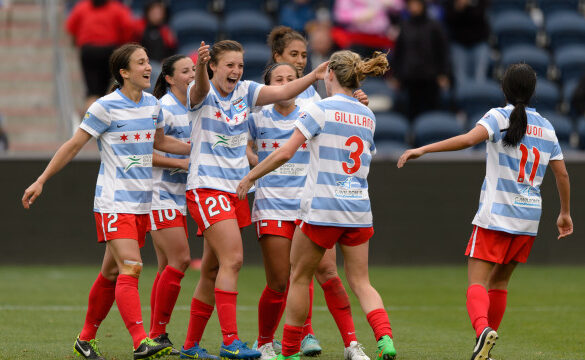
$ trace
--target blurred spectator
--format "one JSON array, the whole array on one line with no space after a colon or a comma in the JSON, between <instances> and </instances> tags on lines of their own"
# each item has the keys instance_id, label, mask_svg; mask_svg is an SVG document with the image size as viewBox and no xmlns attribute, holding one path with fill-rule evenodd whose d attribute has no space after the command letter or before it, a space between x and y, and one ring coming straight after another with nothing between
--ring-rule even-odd
<instances>
[{"instance_id":1,"label":"blurred spectator","mask_svg":"<svg viewBox=\"0 0 585 360\"><path fill-rule=\"evenodd\" d=\"M146 4L143 13L144 17L136 22L136 38L139 43L147 49L148 56L152 60L162 63L162 60L176 53L177 47L177 41L172 31L168 25L168 13L166 5L163 0L152 0Z\"/></svg>"},{"instance_id":2,"label":"blurred spectator","mask_svg":"<svg viewBox=\"0 0 585 360\"><path fill-rule=\"evenodd\" d=\"M459 85L466 81L472 80L476 82L483 82L486 78L489 63L490 51L488 41L490 30L486 15L486 11L489 4L487 0L447 0L445 7L445 22L447 26L451 41L451 51L454 75L456 80Z\"/></svg>"},{"instance_id":3,"label":"blurred spectator","mask_svg":"<svg viewBox=\"0 0 585 360\"><path fill-rule=\"evenodd\" d=\"M302 34L305 34L305 25L311 20L315 19L315 12L311 0L295 0L291 1L281 2L279 14L280 24L291 28Z\"/></svg>"},{"instance_id":4,"label":"blurred spectator","mask_svg":"<svg viewBox=\"0 0 585 360\"><path fill-rule=\"evenodd\" d=\"M425 0L407 0L407 9L409 18L402 24L391 61L391 69L393 69L395 78L393 82L395 87L404 90L408 98L405 113L411 120L419 114L428 111L440 109L440 90L449 88L449 77L450 71L447 38L440 23L427 17Z\"/></svg>"},{"instance_id":5,"label":"blurred spectator","mask_svg":"<svg viewBox=\"0 0 585 360\"><path fill-rule=\"evenodd\" d=\"M1 114L0 117L0 153L2 153L8 151L9 146L7 134L4 130L3 125L4 120Z\"/></svg>"},{"instance_id":6,"label":"blurred spectator","mask_svg":"<svg viewBox=\"0 0 585 360\"><path fill-rule=\"evenodd\" d=\"M384 52L392 48L394 39L389 16L390 12L399 12L404 8L404 4L403 0L336 0L334 6L334 22L340 26L334 29L333 34L334 39L338 46L342 48L348 48L356 52L365 57L370 57L374 51L378 50Z\"/></svg>"},{"instance_id":7,"label":"blurred spectator","mask_svg":"<svg viewBox=\"0 0 585 360\"><path fill-rule=\"evenodd\" d=\"M73 8L66 22L66 29L75 39L75 43L80 48L82 68L87 89L86 104L83 112L96 100L106 93L111 78L108 64L109 58L114 49L132 39L134 24L129 8L115 0L81 0Z\"/></svg>"},{"instance_id":8,"label":"blurred spectator","mask_svg":"<svg viewBox=\"0 0 585 360\"><path fill-rule=\"evenodd\" d=\"M315 21L308 24L307 29L309 48L309 68L313 69L323 62L328 61L331 54L336 50L331 34L331 23L324 21ZM316 86L317 91L322 98L327 97L324 86ZM320 81L317 85L322 85Z\"/></svg>"},{"instance_id":9,"label":"blurred spectator","mask_svg":"<svg viewBox=\"0 0 585 360\"><path fill-rule=\"evenodd\" d=\"M571 106L570 113L578 117L585 116L585 73L580 79L571 97Z\"/></svg>"}]
</instances>

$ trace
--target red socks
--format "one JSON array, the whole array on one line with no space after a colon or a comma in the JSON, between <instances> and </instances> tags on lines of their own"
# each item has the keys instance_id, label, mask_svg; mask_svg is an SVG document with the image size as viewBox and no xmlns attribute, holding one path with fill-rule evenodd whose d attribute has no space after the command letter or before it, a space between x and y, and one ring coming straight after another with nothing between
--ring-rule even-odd
<instances>
[{"instance_id":1,"label":"red socks","mask_svg":"<svg viewBox=\"0 0 585 360\"><path fill-rule=\"evenodd\" d=\"M132 337L133 341L134 349L138 348L141 341L147 337L143 325L138 287L138 278L128 275L121 274L118 277L115 290L115 297L118 308L125 324Z\"/></svg>"},{"instance_id":2,"label":"red socks","mask_svg":"<svg viewBox=\"0 0 585 360\"><path fill-rule=\"evenodd\" d=\"M214 307L202 302L195 298L192 298L190 314L190 317L186 339L184 345L184 349L188 349L192 347L196 344L200 343L204 330L209 319L213 311Z\"/></svg>"},{"instance_id":3,"label":"red socks","mask_svg":"<svg viewBox=\"0 0 585 360\"><path fill-rule=\"evenodd\" d=\"M467 292L467 300L466 304L468 312L472 325L476 332L476 337L479 337L481 333L488 325L488 310L490 307L490 299L487 290L482 285L474 284L469 286Z\"/></svg>"},{"instance_id":4,"label":"red socks","mask_svg":"<svg viewBox=\"0 0 585 360\"><path fill-rule=\"evenodd\" d=\"M314 292L314 279L311 279L311 281L309 287L309 296L310 302L307 317L303 326L303 331L302 335L303 339L306 335L310 334L313 334L314 336L314 332L312 326L312 321L311 323L312 317L313 300Z\"/></svg>"},{"instance_id":5,"label":"red socks","mask_svg":"<svg viewBox=\"0 0 585 360\"><path fill-rule=\"evenodd\" d=\"M283 330L282 355L286 357L293 355L299 352L301 344L303 331L303 327L292 326L285 323Z\"/></svg>"},{"instance_id":6,"label":"red socks","mask_svg":"<svg viewBox=\"0 0 585 360\"><path fill-rule=\"evenodd\" d=\"M374 333L376 340L379 340L382 336L387 335L391 338L393 338L392 331L387 312L382 308L373 310L367 314L367 319Z\"/></svg>"},{"instance_id":7,"label":"red socks","mask_svg":"<svg viewBox=\"0 0 585 360\"><path fill-rule=\"evenodd\" d=\"M107 315L115 299L115 293L116 283L108 280L100 272L97 277L89 293L88 306L84 325L79 337L84 341L88 341L95 338L98 328Z\"/></svg>"},{"instance_id":8,"label":"red socks","mask_svg":"<svg viewBox=\"0 0 585 360\"><path fill-rule=\"evenodd\" d=\"M492 289L488 291L489 302L488 319L489 326L493 329L497 331L499 327L503 317L506 308L507 298L507 290Z\"/></svg>"},{"instance_id":9,"label":"red socks","mask_svg":"<svg viewBox=\"0 0 585 360\"><path fill-rule=\"evenodd\" d=\"M158 271L154 280L151 292L150 301L151 314L150 319L150 330L151 332L154 323L154 319L156 300L156 294L157 290L158 282L160 278L160 274Z\"/></svg>"},{"instance_id":10,"label":"red socks","mask_svg":"<svg viewBox=\"0 0 585 360\"><path fill-rule=\"evenodd\" d=\"M236 305L238 292L226 291L216 288L215 289L215 298L218 316L223 338L224 345L229 346L234 340L238 339L237 331L236 312Z\"/></svg>"},{"instance_id":11,"label":"red socks","mask_svg":"<svg viewBox=\"0 0 585 360\"><path fill-rule=\"evenodd\" d=\"M162 273L158 282L156 294L154 317L149 337L153 339L166 332L166 326L170 320L171 315L173 310L181 288L180 282L184 276L184 273L172 267L167 265Z\"/></svg>"},{"instance_id":12,"label":"red socks","mask_svg":"<svg viewBox=\"0 0 585 360\"><path fill-rule=\"evenodd\" d=\"M357 341L354 323L352 317L350 304L348 295L339 277L335 277L322 284L323 291L328 308L334 319L340 332L345 347L348 347L352 341Z\"/></svg>"},{"instance_id":13,"label":"red socks","mask_svg":"<svg viewBox=\"0 0 585 360\"><path fill-rule=\"evenodd\" d=\"M259 326L258 347L273 341L274 335L275 332L281 319L283 306L285 302L285 292L281 293L274 290L266 286L259 301L258 308L258 322Z\"/></svg>"}]
</instances>

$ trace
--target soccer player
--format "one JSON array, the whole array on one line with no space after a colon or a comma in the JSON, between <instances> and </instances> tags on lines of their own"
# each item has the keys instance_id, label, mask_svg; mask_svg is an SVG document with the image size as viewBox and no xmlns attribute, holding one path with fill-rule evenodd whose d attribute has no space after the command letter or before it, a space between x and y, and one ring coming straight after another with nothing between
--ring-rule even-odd
<instances>
[{"instance_id":1,"label":"soccer player","mask_svg":"<svg viewBox=\"0 0 585 360\"><path fill-rule=\"evenodd\" d=\"M235 194L237 183L250 171L247 156L248 135L248 122L251 108L295 97L315 81L322 78L326 67L324 63L311 73L284 86L266 86L250 81L240 81L244 68L242 47L237 41L225 40L214 44L212 48L202 43L198 51L195 81L189 88L188 106L192 127L191 139L192 147L187 185L187 201L189 212L204 235L204 249L202 261L202 275L197 285L191 307L191 315L188 332L202 332L215 303L223 337L219 356L230 358L260 358L260 352L250 349L238 337L236 319L237 281L243 258L243 251L240 229L251 223L249 206L246 199L239 199ZM190 344L185 343L184 349L188 353Z\"/></svg>"},{"instance_id":2,"label":"soccer player","mask_svg":"<svg viewBox=\"0 0 585 360\"><path fill-rule=\"evenodd\" d=\"M467 310L477 338L471 360L490 359L490 352L498 338L497 330L503 317L506 306L508 283L517 264L526 262L537 233L541 211L540 187L548 164L556 177L561 207L557 222L559 239L573 233L573 225L570 213L570 185L561 150L553 126L532 108L527 107L534 92L536 84L536 74L528 64L513 64L507 68L502 81L502 87L508 106L490 109L477 123L474 129L465 134L415 149L407 150L399 159L397 166L402 167L408 160L415 159L427 153L465 149L485 141L487 146L486 174L481 191L479 208L472 222L474 226L466 251L468 258Z\"/></svg>"},{"instance_id":3,"label":"soccer player","mask_svg":"<svg viewBox=\"0 0 585 360\"><path fill-rule=\"evenodd\" d=\"M94 208L98 241L107 243L101 270L90 292L85 324L74 345L74 353L88 359L103 359L97 346L96 333L101 322L107 315L115 299L121 315L132 338L134 349L134 359L150 359L167 354L171 348L150 339L144 331L138 291L138 279L142 269L142 262L140 254L148 228L152 194L152 157L153 147L166 152L188 155L190 147L181 141L165 136L163 131L164 119L157 99L143 90L150 86L151 67L145 49L138 44L126 44L115 50L110 59L111 72L117 83L114 91L98 100L90 106L79 128L72 138L61 146L38 179L26 190L22 199L23 206L28 209L42 192L44 183L63 168L93 136L97 139L100 150L101 161L95 193Z\"/></svg>"},{"instance_id":4,"label":"soccer player","mask_svg":"<svg viewBox=\"0 0 585 360\"><path fill-rule=\"evenodd\" d=\"M348 51L338 51L331 56L325 76L325 84L328 98L305 106L294 125L295 129L289 140L251 170L238 185L237 194L242 200L256 180L285 164L307 140L310 155L305 186L302 193L296 229L293 237L290 260L292 265L281 354L277 359L299 359L303 328L309 306L309 285L317 267L325 252L339 242L344 256L348 282L357 296L378 341L378 359L393 359L396 354L393 344L391 326L380 295L370 284L368 273L368 250L369 240L373 234L372 217L368 193L367 176L372 155L375 151L373 140L375 125L374 113L351 96L367 75L381 75L389 68L385 54L375 53L372 59L363 61L358 54ZM345 358L350 358L346 347Z\"/></svg>"}]
</instances>

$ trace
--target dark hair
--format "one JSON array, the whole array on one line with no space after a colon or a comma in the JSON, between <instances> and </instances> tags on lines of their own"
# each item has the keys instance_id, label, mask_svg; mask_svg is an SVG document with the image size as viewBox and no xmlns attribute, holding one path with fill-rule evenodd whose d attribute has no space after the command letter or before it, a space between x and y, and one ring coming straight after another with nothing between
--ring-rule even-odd
<instances>
[{"instance_id":1,"label":"dark hair","mask_svg":"<svg viewBox=\"0 0 585 360\"><path fill-rule=\"evenodd\" d=\"M184 55L180 54L176 54L169 57L163 60L162 65L161 71L156 81L153 91L154 96L159 99L166 94L169 85L166 80L166 76L174 76L175 67L175 63L180 60L188 57Z\"/></svg>"},{"instance_id":2,"label":"dark hair","mask_svg":"<svg viewBox=\"0 0 585 360\"><path fill-rule=\"evenodd\" d=\"M104 6L108 1L109 0L91 0L92 6L96 8Z\"/></svg>"},{"instance_id":3,"label":"dark hair","mask_svg":"<svg viewBox=\"0 0 585 360\"><path fill-rule=\"evenodd\" d=\"M268 66L266 68L263 75L263 80L265 85L270 85L271 80L270 82L272 72L277 68L282 65L289 66L293 69L298 80L299 76L299 75L297 70L295 66L289 63L285 62L280 62L282 63L275 63Z\"/></svg>"},{"instance_id":4,"label":"dark hair","mask_svg":"<svg viewBox=\"0 0 585 360\"><path fill-rule=\"evenodd\" d=\"M378 76L382 75L389 69L389 65L386 54L378 51L374 52L372 58L363 60L357 53L348 50L336 51L331 55L328 67L334 72L339 84L343 87L354 90L360 87L360 83L364 80L366 76Z\"/></svg>"},{"instance_id":5,"label":"dark hair","mask_svg":"<svg viewBox=\"0 0 585 360\"><path fill-rule=\"evenodd\" d=\"M170 15L168 10L166 1L162 0L150 0L144 5L143 12L144 19L148 24L148 14L152 8L158 5L160 5L163 7L165 15L163 19L163 23L168 23Z\"/></svg>"},{"instance_id":6,"label":"dark hair","mask_svg":"<svg viewBox=\"0 0 585 360\"><path fill-rule=\"evenodd\" d=\"M522 139L526 131L527 125L527 115L525 109L529 102L535 90L536 82L536 72L527 64L522 63L510 65L507 69L502 80L502 89L508 103L515 106L509 117L509 126L506 133L503 138L504 146L516 147Z\"/></svg>"},{"instance_id":7,"label":"dark hair","mask_svg":"<svg viewBox=\"0 0 585 360\"><path fill-rule=\"evenodd\" d=\"M268 36L267 41L268 44L271 49L271 61L276 63L275 54L282 55L287 46L294 40L302 41L307 46L307 40L298 32L289 27L280 25L276 27L272 30Z\"/></svg>"},{"instance_id":8,"label":"dark hair","mask_svg":"<svg viewBox=\"0 0 585 360\"><path fill-rule=\"evenodd\" d=\"M210 67L211 62L212 64L217 65L219 58L222 53L231 51L240 52L244 53L244 49L240 43L236 41L232 40L223 40L213 44L210 50L210 59L208 63L207 68L209 79L213 78L213 72Z\"/></svg>"},{"instance_id":9,"label":"dark hair","mask_svg":"<svg viewBox=\"0 0 585 360\"><path fill-rule=\"evenodd\" d=\"M129 64L131 55L137 50L142 49L146 51L144 47L138 44L134 43L129 43L121 46L114 50L112 54L109 59L109 66L111 74L114 79L114 83L108 92L112 92L117 89L122 87L124 84L124 80L121 75L120 72L121 69L129 69Z\"/></svg>"}]
</instances>

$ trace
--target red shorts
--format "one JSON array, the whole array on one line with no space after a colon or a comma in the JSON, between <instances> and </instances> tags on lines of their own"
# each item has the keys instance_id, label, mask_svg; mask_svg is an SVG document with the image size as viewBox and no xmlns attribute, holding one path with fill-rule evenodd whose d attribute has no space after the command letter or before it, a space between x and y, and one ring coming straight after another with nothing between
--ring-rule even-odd
<instances>
[{"instance_id":1,"label":"red shorts","mask_svg":"<svg viewBox=\"0 0 585 360\"><path fill-rule=\"evenodd\" d=\"M507 264L513 261L524 263L526 262L536 236L512 234L500 231L492 230L474 226L474 228L467 247L465 255L494 263Z\"/></svg>"},{"instance_id":2,"label":"red shorts","mask_svg":"<svg viewBox=\"0 0 585 360\"><path fill-rule=\"evenodd\" d=\"M223 220L232 219L236 219L240 229L251 224L250 208L247 198L244 200L239 200L236 194L226 192L212 189L201 188L193 190L188 190L186 194L188 210L202 232L212 225Z\"/></svg>"},{"instance_id":3,"label":"red shorts","mask_svg":"<svg viewBox=\"0 0 585 360\"><path fill-rule=\"evenodd\" d=\"M356 246L366 242L373 236L374 232L373 227L363 227L365 228L351 227L321 226L309 224L297 219L295 222L306 236L307 235L311 241L324 248L330 249L334 247L336 243L348 246Z\"/></svg>"},{"instance_id":4,"label":"red shorts","mask_svg":"<svg viewBox=\"0 0 585 360\"><path fill-rule=\"evenodd\" d=\"M292 240L296 226L294 221L272 220L261 220L256 222L256 229L258 240L264 235L274 235L284 237L290 240Z\"/></svg>"},{"instance_id":5,"label":"red shorts","mask_svg":"<svg viewBox=\"0 0 585 360\"><path fill-rule=\"evenodd\" d=\"M186 235L188 239L187 217L179 211L175 209L161 209L159 210L152 210L150 214L150 231L154 231L169 228L180 227L184 228Z\"/></svg>"},{"instance_id":6,"label":"red shorts","mask_svg":"<svg viewBox=\"0 0 585 360\"><path fill-rule=\"evenodd\" d=\"M137 214L115 213L104 213L94 212L94 216L96 221L96 225L98 238L98 242L103 242L118 239L133 239L138 241L139 247L143 247L144 245L146 233L150 230L150 223L149 214Z\"/></svg>"}]
</instances>

